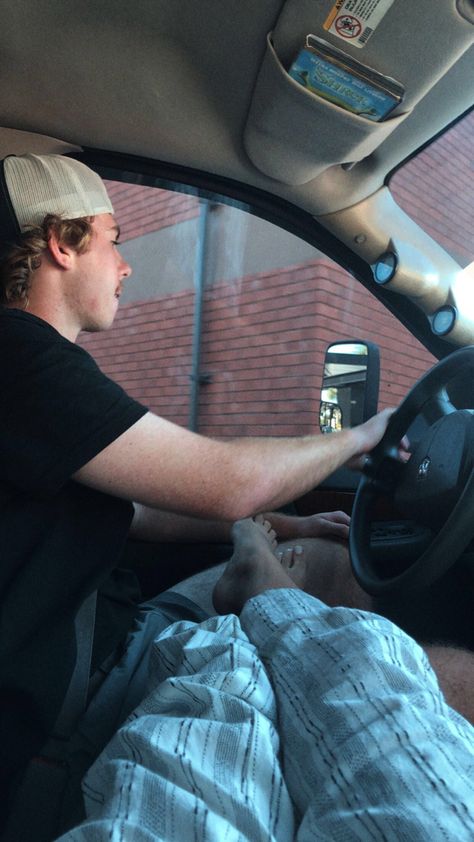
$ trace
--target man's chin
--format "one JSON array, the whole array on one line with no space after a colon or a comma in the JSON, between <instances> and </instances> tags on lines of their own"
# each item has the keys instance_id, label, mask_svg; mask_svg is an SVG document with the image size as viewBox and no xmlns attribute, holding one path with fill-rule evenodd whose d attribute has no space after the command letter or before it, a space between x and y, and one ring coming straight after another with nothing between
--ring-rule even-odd
<instances>
[{"instance_id":1,"label":"man's chin","mask_svg":"<svg viewBox=\"0 0 474 842\"><path fill-rule=\"evenodd\" d=\"M87 326L83 327L83 331L89 333L93 333L105 331L111 328L114 322L115 316L107 319L97 320L92 321L87 324Z\"/></svg>"}]
</instances>

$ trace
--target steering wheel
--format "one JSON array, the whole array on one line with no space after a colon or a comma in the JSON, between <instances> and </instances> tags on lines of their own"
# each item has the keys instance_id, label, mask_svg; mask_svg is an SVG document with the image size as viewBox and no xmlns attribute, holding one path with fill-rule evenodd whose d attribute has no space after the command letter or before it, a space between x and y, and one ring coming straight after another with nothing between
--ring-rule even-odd
<instances>
[{"instance_id":1,"label":"steering wheel","mask_svg":"<svg viewBox=\"0 0 474 842\"><path fill-rule=\"evenodd\" d=\"M470 409L458 409L448 396L447 385L455 379L463 385L462 406L474 407L474 344L452 353L439 362L416 383L391 418L383 438L367 459L354 502L349 542L351 559L354 575L363 589L373 595L422 589L443 576L462 554L474 536L474 413ZM382 495L393 504L403 517L423 528L429 539L414 562L401 572L386 576L371 551L371 518ZM424 428L406 464L400 461L398 451L400 441L415 421ZM400 554L404 551L400 543Z\"/></svg>"}]
</instances>

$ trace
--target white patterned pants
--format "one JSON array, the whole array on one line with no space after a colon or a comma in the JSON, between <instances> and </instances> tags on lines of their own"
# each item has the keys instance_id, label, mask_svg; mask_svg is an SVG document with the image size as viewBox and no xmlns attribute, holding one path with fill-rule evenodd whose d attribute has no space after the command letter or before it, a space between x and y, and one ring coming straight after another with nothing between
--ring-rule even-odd
<instances>
[{"instance_id":1,"label":"white patterned pants","mask_svg":"<svg viewBox=\"0 0 474 842\"><path fill-rule=\"evenodd\" d=\"M71 842L152 842L221 842L273 840L389 841L472 842L474 835L474 728L446 705L424 651L391 622L376 615L346 608L331 608L297 589L268 591L248 602L240 616L214 617L200 624L184 622L172 624L153 642L148 693L87 774L83 786L88 819L60 839Z\"/></svg>"}]
</instances>

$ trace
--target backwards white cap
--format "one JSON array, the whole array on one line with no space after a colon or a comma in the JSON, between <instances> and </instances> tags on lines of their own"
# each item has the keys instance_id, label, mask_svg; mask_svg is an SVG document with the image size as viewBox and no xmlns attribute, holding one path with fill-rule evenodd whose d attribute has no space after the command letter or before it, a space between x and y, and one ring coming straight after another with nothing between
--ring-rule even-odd
<instances>
[{"instance_id":1,"label":"backwards white cap","mask_svg":"<svg viewBox=\"0 0 474 842\"><path fill-rule=\"evenodd\" d=\"M42 156L27 154L20 156L9 156L3 161L5 181L11 203L19 227L22 232L29 226L41 223L46 215L50 213L58 214L65 219L73 219L105 213L113 213L113 208L101 178L84 164L76 160L58 155L46 155Z\"/></svg>"},{"instance_id":2,"label":"backwards white cap","mask_svg":"<svg viewBox=\"0 0 474 842\"><path fill-rule=\"evenodd\" d=\"M9 252L11 247L21 241L21 234L31 226L41 224L47 214L56 214L65 219L74 219L106 213L113 213L113 208L102 179L84 164L76 160L58 155L46 155L42 156L27 154L20 156L9 156L0 162L0 260Z\"/></svg>"}]
</instances>

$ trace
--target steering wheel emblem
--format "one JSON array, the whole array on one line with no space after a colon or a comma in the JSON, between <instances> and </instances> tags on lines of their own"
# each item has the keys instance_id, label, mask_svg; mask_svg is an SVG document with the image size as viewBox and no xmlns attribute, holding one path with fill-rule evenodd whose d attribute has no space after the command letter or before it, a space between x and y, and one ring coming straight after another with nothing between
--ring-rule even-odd
<instances>
[{"instance_id":1,"label":"steering wheel emblem","mask_svg":"<svg viewBox=\"0 0 474 842\"><path fill-rule=\"evenodd\" d=\"M426 456L420 464L418 470L418 480L422 480L426 478L428 474L431 462L430 457Z\"/></svg>"}]
</instances>

